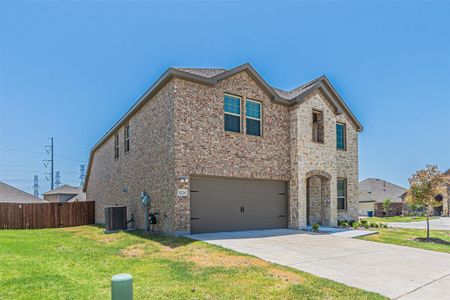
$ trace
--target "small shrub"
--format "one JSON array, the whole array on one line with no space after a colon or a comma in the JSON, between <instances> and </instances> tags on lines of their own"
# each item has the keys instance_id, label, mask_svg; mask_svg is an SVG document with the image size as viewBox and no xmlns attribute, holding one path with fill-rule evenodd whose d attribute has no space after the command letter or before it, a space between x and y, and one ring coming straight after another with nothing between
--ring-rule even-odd
<instances>
[{"instance_id":1,"label":"small shrub","mask_svg":"<svg viewBox=\"0 0 450 300\"><path fill-rule=\"evenodd\" d=\"M375 228L379 228L380 226L380 224L378 223L373 223L373 227Z\"/></svg>"},{"instance_id":2,"label":"small shrub","mask_svg":"<svg viewBox=\"0 0 450 300\"><path fill-rule=\"evenodd\" d=\"M368 222L366 219L361 219L360 221L363 226L364 226L369 223Z\"/></svg>"},{"instance_id":3,"label":"small shrub","mask_svg":"<svg viewBox=\"0 0 450 300\"><path fill-rule=\"evenodd\" d=\"M312 229L314 232L318 232L320 227L321 226L317 223L315 223L312 225Z\"/></svg>"},{"instance_id":4,"label":"small shrub","mask_svg":"<svg viewBox=\"0 0 450 300\"><path fill-rule=\"evenodd\" d=\"M369 224L368 223L364 223L366 224L363 224L364 228L367 229L369 228Z\"/></svg>"},{"instance_id":5,"label":"small shrub","mask_svg":"<svg viewBox=\"0 0 450 300\"><path fill-rule=\"evenodd\" d=\"M348 225L347 221L342 221L340 226L343 227L347 227Z\"/></svg>"},{"instance_id":6,"label":"small shrub","mask_svg":"<svg viewBox=\"0 0 450 300\"><path fill-rule=\"evenodd\" d=\"M361 225L360 223L355 221L356 222L353 222L351 226L352 226L353 229L356 229L362 226Z\"/></svg>"}]
</instances>

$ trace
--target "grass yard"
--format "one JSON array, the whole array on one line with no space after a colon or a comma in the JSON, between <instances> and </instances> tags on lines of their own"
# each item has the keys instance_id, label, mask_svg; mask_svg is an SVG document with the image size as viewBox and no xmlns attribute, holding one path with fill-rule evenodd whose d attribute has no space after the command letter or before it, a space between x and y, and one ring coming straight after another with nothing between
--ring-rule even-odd
<instances>
[{"instance_id":1,"label":"grass yard","mask_svg":"<svg viewBox=\"0 0 450 300\"><path fill-rule=\"evenodd\" d=\"M398 216L395 216L391 217L365 217L361 218L364 219L368 221L369 222L383 222L381 223L390 222L413 222L426 221L426 217L408 217ZM430 220L435 218L437 217L430 217Z\"/></svg>"},{"instance_id":2,"label":"grass yard","mask_svg":"<svg viewBox=\"0 0 450 300\"><path fill-rule=\"evenodd\" d=\"M426 230L420 229L410 229L392 228L384 229L378 228L375 230L379 231L379 234L370 235L360 238L362 239L370 241L386 243L412 247L442 252L450 253L450 231L446 231L430 230L430 238L435 238L440 239L443 243L428 243L416 241L413 239L418 238L426 238Z\"/></svg>"},{"instance_id":3,"label":"grass yard","mask_svg":"<svg viewBox=\"0 0 450 300\"><path fill-rule=\"evenodd\" d=\"M27 230L10 230L0 231L0 299L110 299L110 280L113 274L128 273L133 274L135 299L256 299L276 298L281 299L386 299L380 295L353 288L292 269L268 263L262 260L201 242L183 238L149 237L139 233L120 233L105 235L101 228L94 225L61 229Z\"/></svg>"}]
</instances>

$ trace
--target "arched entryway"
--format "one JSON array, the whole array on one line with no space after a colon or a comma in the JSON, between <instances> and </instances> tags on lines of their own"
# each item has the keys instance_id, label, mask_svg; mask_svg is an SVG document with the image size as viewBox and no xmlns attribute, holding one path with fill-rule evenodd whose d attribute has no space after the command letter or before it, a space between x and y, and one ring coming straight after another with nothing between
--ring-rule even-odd
<instances>
[{"instance_id":1,"label":"arched entryway","mask_svg":"<svg viewBox=\"0 0 450 300\"><path fill-rule=\"evenodd\" d=\"M331 218L331 203L330 192L331 176L327 172L318 170L314 170L307 173L306 172L307 211L307 224L310 225L317 223L323 226L329 226Z\"/></svg>"}]
</instances>

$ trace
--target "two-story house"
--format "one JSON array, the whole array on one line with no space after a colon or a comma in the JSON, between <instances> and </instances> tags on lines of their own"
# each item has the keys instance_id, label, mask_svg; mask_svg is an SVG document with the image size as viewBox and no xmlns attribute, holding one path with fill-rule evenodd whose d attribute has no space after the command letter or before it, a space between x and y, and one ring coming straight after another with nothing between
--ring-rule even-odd
<instances>
[{"instance_id":1,"label":"two-story house","mask_svg":"<svg viewBox=\"0 0 450 300\"><path fill-rule=\"evenodd\" d=\"M96 223L103 223L105 206L126 205L129 216L133 214L136 227L143 228L145 223L145 208L141 203L140 192L146 192L151 198L150 211L158 213L154 230L169 234L184 234L206 232L276 228L304 228L309 224L336 225L339 219L352 219L358 217L358 132L362 130L361 125L324 75L290 91L284 91L270 86L249 63L230 69L169 68L136 103L92 149L84 188L88 198L96 201Z\"/></svg>"}]
</instances>

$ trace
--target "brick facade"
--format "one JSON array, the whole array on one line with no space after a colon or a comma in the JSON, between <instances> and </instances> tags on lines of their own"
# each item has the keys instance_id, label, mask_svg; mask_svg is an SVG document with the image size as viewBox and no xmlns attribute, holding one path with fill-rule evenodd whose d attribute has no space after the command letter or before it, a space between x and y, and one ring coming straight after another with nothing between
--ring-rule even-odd
<instances>
[{"instance_id":1,"label":"brick facade","mask_svg":"<svg viewBox=\"0 0 450 300\"><path fill-rule=\"evenodd\" d=\"M177 197L177 189L189 189L190 182L181 182L180 177L213 176L283 181L289 182L289 228L302 228L306 226L307 191L306 184L308 177L316 186L310 202L315 218L330 225L336 225L338 218L357 218L358 172L358 143L357 130L343 112L337 115L320 91L313 93L301 103L291 106L272 101L270 96L248 72L243 71L220 81L213 86L178 78L171 79L128 120L131 132L129 153L124 154L123 139L123 126L118 129L120 154L118 159L114 159L114 136L110 137L93 152L87 187L87 198L96 201L96 223L104 223L104 207L118 204L127 206L129 214L133 214L136 228L144 228L144 208L140 202L140 193L145 190L152 198L152 211L158 212L158 223L153 229L169 234L183 234L190 232L190 197ZM262 102L262 136L245 135L245 120L242 120L242 133L224 132L223 98L225 93L241 97L243 105L246 98ZM323 111L324 125L324 143L319 144L312 141L312 109ZM336 177L347 178L347 211L337 211ZM336 122L346 123L347 148L344 152L336 150Z\"/></svg>"}]
</instances>

